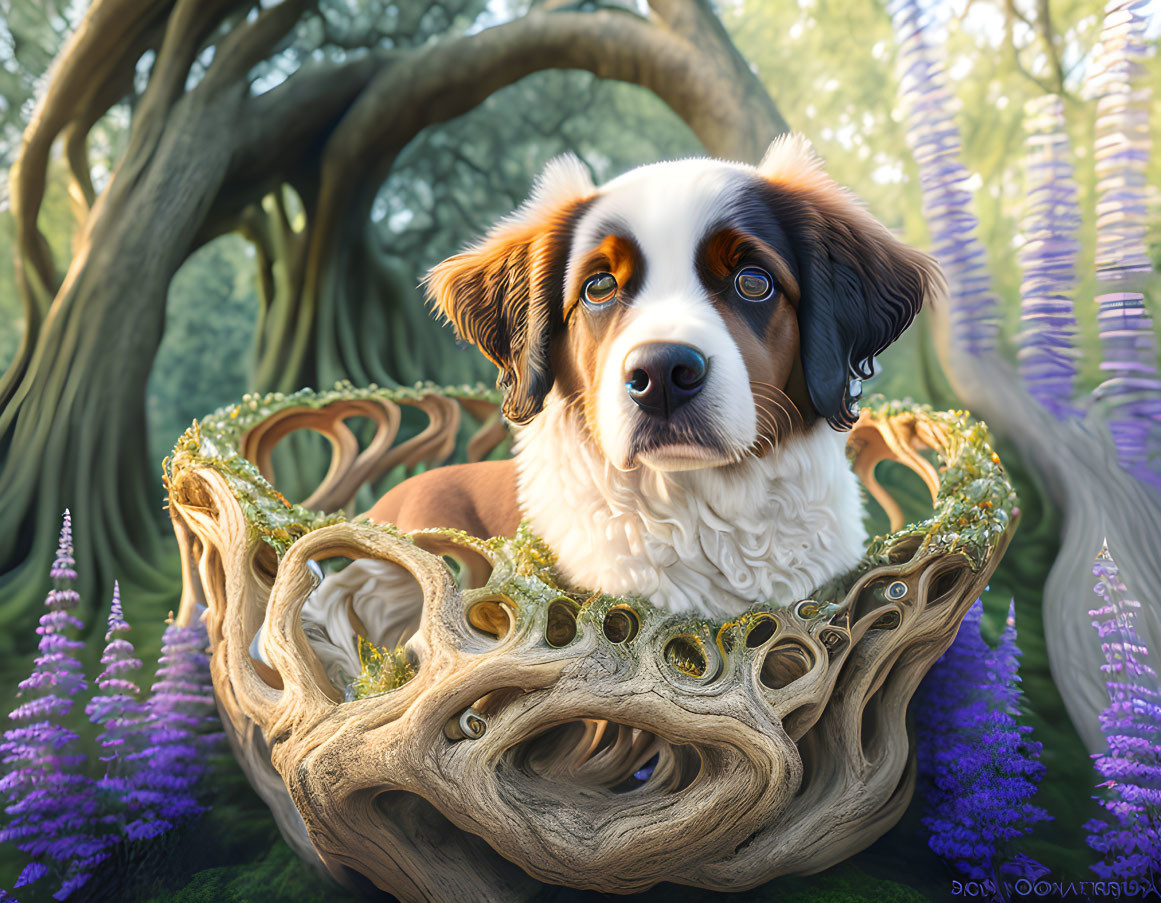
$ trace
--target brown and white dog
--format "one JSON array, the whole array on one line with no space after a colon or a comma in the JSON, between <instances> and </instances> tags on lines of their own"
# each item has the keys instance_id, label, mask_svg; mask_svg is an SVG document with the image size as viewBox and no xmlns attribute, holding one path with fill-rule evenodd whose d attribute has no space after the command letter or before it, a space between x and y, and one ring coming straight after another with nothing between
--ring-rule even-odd
<instances>
[{"instance_id":1,"label":"brown and white dog","mask_svg":"<svg viewBox=\"0 0 1161 903\"><path fill-rule=\"evenodd\" d=\"M433 268L427 284L431 299L456 330L500 368L506 418L514 428L514 459L433 469L393 488L368 514L408 531L431 527L456 527L478 536L512 535L522 518L556 552L561 575L575 586L646 598L671 610L716 617L734 616L756 601L791 603L857 564L865 549L861 489L846 460L844 431L853 423L861 379L871 376L872 360L910 324L923 302L944 286L933 259L904 245L826 174L806 140L790 135L774 142L758 167L703 158L641 166L597 188L578 159L564 156L548 165L525 205L499 224L481 243Z\"/></svg>"}]
</instances>

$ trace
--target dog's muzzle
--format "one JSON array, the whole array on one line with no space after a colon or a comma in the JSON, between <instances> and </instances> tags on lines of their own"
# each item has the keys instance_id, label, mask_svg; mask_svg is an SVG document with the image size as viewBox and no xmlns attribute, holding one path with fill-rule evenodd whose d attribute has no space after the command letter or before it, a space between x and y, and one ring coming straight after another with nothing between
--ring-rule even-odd
<instances>
[{"instance_id":1,"label":"dog's muzzle","mask_svg":"<svg viewBox=\"0 0 1161 903\"><path fill-rule=\"evenodd\" d=\"M703 387L708 371L708 360L698 349L686 344L663 342L652 342L639 345L630 350L624 361L625 384L630 397L643 411L651 416L668 419L674 411L695 397Z\"/></svg>"}]
</instances>

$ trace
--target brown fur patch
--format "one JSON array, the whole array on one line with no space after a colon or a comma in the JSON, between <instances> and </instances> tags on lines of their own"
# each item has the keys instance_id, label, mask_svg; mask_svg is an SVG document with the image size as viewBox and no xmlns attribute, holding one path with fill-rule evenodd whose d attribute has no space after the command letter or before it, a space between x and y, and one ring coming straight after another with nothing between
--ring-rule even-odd
<instances>
[{"instance_id":1,"label":"brown fur patch","mask_svg":"<svg viewBox=\"0 0 1161 903\"><path fill-rule=\"evenodd\" d=\"M409 478L387 492L366 514L374 521L393 523L405 532L435 526L457 529L481 538L513 534L520 520L515 491L515 459L506 459L438 467Z\"/></svg>"},{"instance_id":2,"label":"brown fur patch","mask_svg":"<svg viewBox=\"0 0 1161 903\"><path fill-rule=\"evenodd\" d=\"M566 404L578 411L591 437L599 442L596 416L596 398L599 377L607 359L607 349L618 333L620 324L629 309L628 302L644 279L645 263L642 251L636 241L630 237L613 234L607 236L578 263L566 292L566 328L552 346L551 365L556 376L555 387ZM601 271L611 273L618 282L618 296L593 317L584 315L580 296L585 280Z\"/></svg>"},{"instance_id":3,"label":"brown fur patch","mask_svg":"<svg viewBox=\"0 0 1161 903\"><path fill-rule=\"evenodd\" d=\"M437 265L429 274L426 288L435 307L453 324L459 337L476 345L501 371L499 384L508 390L503 413L514 422L526 422L539 411L553 378L548 360L550 339L555 327L562 323L564 298L562 288L572 227L588 199L579 199L548 211L538 211L521 220L498 227L480 244Z\"/></svg>"},{"instance_id":4,"label":"brown fur patch","mask_svg":"<svg viewBox=\"0 0 1161 903\"><path fill-rule=\"evenodd\" d=\"M763 335L759 336L733 309L725 308L721 313L745 363L754 400L758 425L758 437L750 451L760 457L781 441L813 424L816 417L805 390L799 353L798 323L794 307L781 299L770 317Z\"/></svg>"},{"instance_id":5,"label":"brown fur patch","mask_svg":"<svg viewBox=\"0 0 1161 903\"><path fill-rule=\"evenodd\" d=\"M581 294L584 284L591 276L605 272L612 274L618 283L617 298L622 299L631 294L643 279L644 271L643 255L639 246L632 238L616 235L609 235L595 248L579 261L571 281L565 292L565 315L567 319L581 301Z\"/></svg>"},{"instance_id":6,"label":"brown fur patch","mask_svg":"<svg viewBox=\"0 0 1161 903\"><path fill-rule=\"evenodd\" d=\"M590 436L599 443L599 433L596 417L596 399L599 386L598 380L607 360L609 347L618 335L620 324L630 309L627 305L614 302L610 309L602 312L600 329L595 328L590 319L575 313L570 317L566 330L553 345L552 364L556 377L556 389L565 402L579 412Z\"/></svg>"},{"instance_id":7,"label":"brown fur patch","mask_svg":"<svg viewBox=\"0 0 1161 903\"><path fill-rule=\"evenodd\" d=\"M708 275L715 281L724 281L746 261L767 268L776 280L778 291L793 305L797 306L799 299L799 287L786 260L766 242L759 237L731 227L720 230L705 242L701 261Z\"/></svg>"}]
</instances>

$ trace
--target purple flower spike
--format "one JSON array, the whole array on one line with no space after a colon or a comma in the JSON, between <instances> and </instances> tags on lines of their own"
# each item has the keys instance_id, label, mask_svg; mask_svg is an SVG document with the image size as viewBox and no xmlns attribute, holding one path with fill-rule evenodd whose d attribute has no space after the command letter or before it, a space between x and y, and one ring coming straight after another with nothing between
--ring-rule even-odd
<instances>
[{"instance_id":1,"label":"purple flower spike","mask_svg":"<svg viewBox=\"0 0 1161 903\"><path fill-rule=\"evenodd\" d=\"M1025 107L1027 136L1028 203L1021 227L1025 241L1020 253L1024 276L1021 288L1023 330L1018 337L1020 371L1030 394L1060 419L1080 414L1072 405L1078 353L1075 346L1076 326L1072 297L1075 286L1075 266L1079 243L1075 235L1081 221L1062 101L1058 95L1044 95L1029 102Z\"/></svg>"},{"instance_id":2,"label":"purple flower spike","mask_svg":"<svg viewBox=\"0 0 1161 903\"><path fill-rule=\"evenodd\" d=\"M77 735L57 722L72 710L75 696L88 687L76 654L84 645L73 637L82 625L70 612L79 604L69 514L65 510L56 559L50 572L55 585L46 598L47 609L36 632L40 635L39 652L32 674L18 685L20 702L9 717L16 725L4 733L4 741L0 745L0 762L5 767L0 789L8 819L0 834L0 842L9 842L31 856L32 862L23 869L17 885L34 883L50 875L63 883L53 896L61 900L88 881L93 868L108 856L107 841L92 836L91 827L97 809L91 780L82 773L84 757L77 749Z\"/></svg>"},{"instance_id":3,"label":"purple flower spike","mask_svg":"<svg viewBox=\"0 0 1161 903\"><path fill-rule=\"evenodd\" d=\"M984 248L976 235L977 219L971 211L970 175L960 159L961 140L953 116L953 96L947 87L943 53L929 37L929 14L922 0L893 0L888 5L899 45L900 96L906 110L907 139L919 168L925 216L932 236L932 252L947 275L951 292L951 339L973 354L995 348L999 327L999 304L990 284Z\"/></svg>"},{"instance_id":4,"label":"purple flower spike","mask_svg":"<svg viewBox=\"0 0 1161 903\"><path fill-rule=\"evenodd\" d=\"M1157 350L1152 323L1144 305L1144 286L1152 267L1146 252L1146 176L1151 147L1149 116L1151 90L1145 63L1149 48L1146 40L1147 4L1140 0L1112 0L1107 6L1099 50L1088 89L1097 99L1096 165L1098 201L1096 264L1099 294L1096 299L1103 354L1101 369L1107 377L1093 392L1093 399L1108 412L1109 426L1123 467L1146 483L1161 489L1161 377L1156 370Z\"/></svg>"},{"instance_id":5,"label":"purple flower spike","mask_svg":"<svg viewBox=\"0 0 1161 903\"><path fill-rule=\"evenodd\" d=\"M131 629L123 616L119 585L115 582L107 630L105 650L101 660L104 669L97 679L98 691L86 707L86 712L94 724L105 725L106 731L97 737L102 746L122 752L144 714L144 705L138 701L140 690L133 678L143 664L136 658L133 644L123 637Z\"/></svg>"},{"instance_id":6,"label":"purple flower spike","mask_svg":"<svg viewBox=\"0 0 1161 903\"><path fill-rule=\"evenodd\" d=\"M71 585L77 578L73 553L71 522L71 512L66 508L63 514L63 521L59 539L57 556L50 571L50 577L55 581L63 581L68 583L71 591Z\"/></svg>"},{"instance_id":7,"label":"purple flower spike","mask_svg":"<svg viewBox=\"0 0 1161 903\"><path fill-rule=\"evenodd\" d=\"M915 714L920 731L917 753L920 786L927 802L923 823L930 831L929 846L970 879L995 881L1046 874L1047 868L1011 847L1014 840L1031 833L1033 823L1050 819L1043 809L1030 803L1045 769L1039 761L1041 744L1028 737L1032 728L1018 724L1020 697L1014 608L1010 606L1007 626L996 650L988 647L979 631L983 605L978 599L965 617L955 641L925 679Z\"/></svg>"},{"instance_id":8,"label":"purple flower spike","mask_svg":"<svg viewBox=\"0 0 1161 903\"><path fill-rule=\"evenodd\" d=\"M1095 768L1104 780L1096 785L1106 792L1096 799L1108 814L1102 819L1094 819L1085 824L1088 846L1104 855L1102 861L1090 866L1102 879L1161 879L1161 837L1157 818L1161 803L1161 683L1155 670L1148 664L1149 653L1135 630L1135 619L1141 603L1129 597L1106 543L1094 561L1093 573L1097 580L1095 589L1103 604L1090 612L1105 654L1109 705L1099 718L1107 743L1106 752L1094 756Z\"/></svg>"},{"instance_id":9,"label":"purple flower spike","mask_svg":"<svg viewBox=\"0 0 1161 903\"><path fill-rule=\"evenodd\" d=\"M104 752L99 758L105 765L105 774L97 780L95 789L103 814L101 822L105 830L112 835L119 835L131 819L130 794L134 788L139 762L134 756L144 748L146 707L139 699L140 691L135 679L142 662L136 657L133 645L125 636L131 628L123 616L119 585L115 583L108 623L105 649L101 659L103 670L97 679L98 690L85 708L91 722L105 729L96 737Z\"/></svg>"},{"instance_id":10,"label":"purple flower spike","mask_svg":"<svg viewBox=\"0 0 1161 903\"><path fill-rule=\"evenodd\" d=\"M216 713L206 651L208 640L204 626L196 621L186 628L173 623L165 631L158 672L147 704L142 749L130 755L137 769L129 799L138 816L125 827L126 834L134 840L157 836L182 821L200 814L204 809L199 800L201 778L207 772L209 756L216 752L223 737Z\"/></svg>"}]
</instances>

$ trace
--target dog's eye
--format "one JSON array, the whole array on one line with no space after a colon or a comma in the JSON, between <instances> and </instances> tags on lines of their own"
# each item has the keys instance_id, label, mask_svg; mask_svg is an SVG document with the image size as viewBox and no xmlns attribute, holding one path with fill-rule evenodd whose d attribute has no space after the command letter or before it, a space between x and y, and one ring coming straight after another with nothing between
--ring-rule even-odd
<instances>
[{"instance_id":1,"label":"dog's eye","mask_svg":"<svg viewBox=\"0 0 1161 903\"><path fill-rule=\"evenodd\" d=\"M609 273L599 273L588 278L582 288L582 296L587 303L599 306L607 303L616 297L618 285L615 277Z\"/></svg>"},{"instance_id":2,"label":"dog's eye","mask_svg":"<svg viewBox=\"0 0 1161 903\"><path fill-rule=\"evenodd\" d=\"M736 273L734 282L737 293L747 301L758 302L764 301L771 297L774 291L774 279L764 270L757 267L744 267Z\"/></svg>"}]
</instances>

